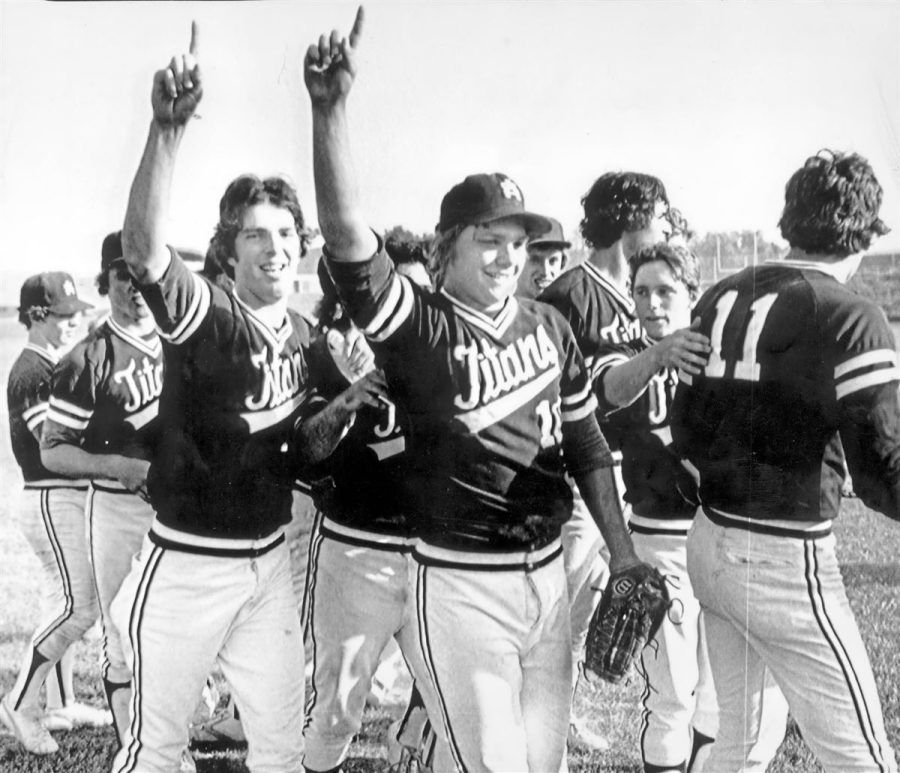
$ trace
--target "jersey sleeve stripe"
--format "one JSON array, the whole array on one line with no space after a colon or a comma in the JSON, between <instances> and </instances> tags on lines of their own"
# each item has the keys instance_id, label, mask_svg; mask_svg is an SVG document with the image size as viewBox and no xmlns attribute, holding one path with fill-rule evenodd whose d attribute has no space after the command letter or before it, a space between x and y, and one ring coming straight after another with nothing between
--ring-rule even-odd
<instances>
[{"instance_id":1,"label":"jersey sleeve stripe","mask_svg":"<svg viewBox=\"0 0 900 773\"><path fill-rule=\"evenodd\" d=\"M897 356L894 351L887 349L871 351L852 358L837 366L834 370L834 379L838 380L852 371L878 364L887 364L893 366L897 366Z\"/></svg>"},{"instance_id":2,"label":"jersey sleeve stripe","mask_svg":"<svg viewBox=\"0 0 900 773\"><path fill-rule=\"evenodd\" d=\"M76 418L88 420L93 416L93 410L85 409L54 396L50 396L49 409L51 413L55 411L71 415Z\"/></svg>"},{"instance_id":3,"label":"jersey sleeve stripe","mask_svg":"<svg viewBox=\"0 0 900 773\"><path fill-rule=\"evenodd\" d=\"M679 382L689 386L693 385L693 376L687 372L680 368L677 373Z\"/></svg>"},{"instance_id":4,"label":"jersey sleeve stripe","mask_svg":"<svg viewBox=\"0 0 900 773\"><path fill-rule=\"evenodd\" d=\"M79 431L84 431L87 427L90 421L77 419L62 413L56 412L51 408L46 418L46 421L58 424L71 429Z\"/></svg>"},{"instance_id":5,"label":"jersey sleeve stripe","mask_svg":"<svg viewBox=\"0 0 900 773\"><path fill-rule=\"evenodd\" d=\"M45 413L48 407L48 402L44 401L33 406L23 411L21 415L23 420L28 421L34 414L42 412Z\"/></svg>"},{"instance_id":6,"label":"jersey sleeve stripe","mask_svg":"<svg viewBox=\"0 0 900 773\"><path fill-rule=\"evenodd\" d=\"M616 352L612 353L596 358L591 369L591 377L594 382L602 378L603 373L612 367L628 362L629 358L624 354Z\"/></svg>"},{"instance_id":7,"label":"jersey sleeve stripe","mask_svg":"<svg viewBox=\"0 0 900 773\"><path fill-rule=\"evenodd\" d=\"M47 417L47 412L46 410L41 413L33 415L26 423L27 428L30 432L34 432L34 430L44 422Z\"/></svg>"},{"instance_id":8,"label":"jersey sleeve stripe","mask_svg":"<svg viewBox=\"0 0 900 773\"><path fill-rule=\"evenodd\" d=\"M160 336L171 343L179 345L185 342L197 329L202 322L209 310L211 292L209 286L199 276L191 274L191 278L194 285L194 294L188 309L184 317L171 333L160 332Z\"/></svg>"},{"instance_id":9,"label":"jersey sleeve stripe","mask_svg":"<svg viewBox=\"0 0 900 773\"><path fill-rule=\"evenodd\" d=\"M846 380L841 383L836 385L836 396L838 400L856 392L869 387L894 381L900 381L900 368L893 367L886 369L881 369L850 379Z\"/></svg>"},{"instance_id":10,"label":"jersey sleeve stripe","mask_svg":"<svg viewBox=\"0 0 900 773\"><path fill-rule=\"evenodd\" d=\"M598 406L596 398L592 393L585 404L580 407L572 409L562 409L560 413L563 423L580 421L595 412Z\"/></svg>"},{"instance_id":11,"label":"jersey sleeve stripe","mask_svg":"<svg viewBox=\"0 0 900 773\"><path fill-rule=\"evenodd\" d=\"M373 318L365 328L365 335L377 341L384 341L394 333L406 319L412 311L412 292L405 277L395 275L391 286L384 301Z\"/></svg>"},{"instance_id":12,"label":"jersey sleeve stripe","mask_svg":"<svg viewBox=\"0 0 900 773\"><path fill-rule=\"evenodd\" d=\"M589 386L585 385L581 390L569 395L564 395L560 398L563 406L568 406L583 402L585 400L592 394Z\"/></svg>"}]
</instances>

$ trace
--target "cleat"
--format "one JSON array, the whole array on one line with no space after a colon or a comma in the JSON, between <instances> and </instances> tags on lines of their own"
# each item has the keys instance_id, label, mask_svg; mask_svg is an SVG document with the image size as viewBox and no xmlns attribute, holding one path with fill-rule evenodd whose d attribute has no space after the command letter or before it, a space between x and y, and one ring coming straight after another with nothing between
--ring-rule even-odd
<instances>
[{"instance_id":1,"label":"cleat","mask_svg":"<svg viewBox=\"0 0 900 773\"><path fill-rule=\"evenodd\" d=\"M57 729L51 726L51 722L69 722L70 728L59 727L58 729L69 729L80 726L95 727L104 727L112 724L112 713L105 709L99 709L84 703L73 702L62 707L48 710L45 715L45 724L48 729Z\"/></svg>"},{"instance_id":2,"label":"cleat","mask_svg":"<svg viewBox=\"0 0 900 773\"><path fill-rule=\"evenodd\" d=\"M190 725L190 738L192 743L197 746L210 745L222 745L233 746L247 743L241 720L234 717L230 710L226 709L218 712L209 721Z\"/></svg>"},{"instance_id":3,"label":"cleat","mask_svg":"<svg viewBox=\"0 0 900 773\"><path fill-rule=\"evenodd\" d=\"M26 750L33 754L40 755L54 754L60 748L42 723L39 713L26 710L14 710L9 706L7 694L0 703L0 721L11 731Z\"/></svg>"},{"instance_id":4,"label":"cleat","mask_svg":"<svg viewBox=\"0 0 900 773\"><path fill-rule=\"evenodd\" d=\"M587 749L595 751L607 751L610 747L609 741L605 737L586 728L582 721L576 719L571 722L569 726L567 738L568 743L574 747L582 749Z\"/></svg>"},{"instance_id":5,"label":"cleat","mask_svg":"<svg viewBox=\"0 0 900 773\"><path fill-rule=\"evenodd\" d=\"M53 714L52 710L48 710L44 715L41 721L45 728L49 731L62 731L66 732L74 729L74 725L71 720L63 716L57 716Z\"/></svg>"}]
</instances>

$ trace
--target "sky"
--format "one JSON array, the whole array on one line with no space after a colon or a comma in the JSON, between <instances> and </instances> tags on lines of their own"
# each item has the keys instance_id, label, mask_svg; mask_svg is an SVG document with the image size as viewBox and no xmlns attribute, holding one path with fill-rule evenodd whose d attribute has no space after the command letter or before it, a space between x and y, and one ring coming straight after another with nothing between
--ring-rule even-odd
<instances>
[{"instance_id":1,"label":"sky","mask_svg":"<svg viewBox=\"0 0 900 773\"><path fill-rule=\"evenodd\" d=\"M656 173L697 232L755 229L776 240L785 181L804 159L824 147L856 151L869 158L885 190L882 217L895 229L875 247L900 251L900 1L736 2L732 0L522 1L370 1L360 51L360 73L349 99L354 157L370 222L380 230L399 223L419 233L433 229L443 193L469 173L501 170L521 184L529 208L556 216L570 234L577 229L581 197L596 177L613 168ZM182 143L173 188L168 241L204 251L215 223L219 198L229 180L244 172L285 175L295 183L308 221L315 223L309 103L302 81L302 57L308 45L333 27L347 33L356 5L333 2L154 2L52 3L0 0L0 303L14 303L23 277L41 270L64 268L82 278L98 269L100 243L107 232L121 227L130 184L148 132L152 73L188 49L191 19L199 21L204 100Z\"/></svg>"}]
</instances>

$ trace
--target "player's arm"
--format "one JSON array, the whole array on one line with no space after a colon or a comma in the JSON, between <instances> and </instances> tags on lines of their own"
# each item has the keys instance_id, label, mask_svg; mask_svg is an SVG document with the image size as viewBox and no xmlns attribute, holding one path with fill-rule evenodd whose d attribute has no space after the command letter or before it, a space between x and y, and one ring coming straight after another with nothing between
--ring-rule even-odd
<instances>
[{"instance_id":1,"label":"player's arm","mask_svg":"<svg viewBox=\"0 0 900 773\"><path fill-rule=\"evenodd\" d=\"M165 228L169 208L170 192L178 149L188 122L194 114L202 95L201 75L196 57L198 49L198 26L193 22L189 54L173 57L168 67L155 73L151 97L153 115L144 151L130 191L122 237L124 256L133 274L142 285L155 282L162 277L170 262L170 252L166 245Z\"/></svg>"},{"instance_id":2,"label":"player's arm","mask_svg":"<svg viewBox=\"0 0 900 773\"><path fill-rule=\"evenodd\" d=\"M296 440L301 460L307 464L317 463L330 456L348 429L357 411L364 406L379 407L387 396L386 383L382 371L375 370L360 378L334 399L324 405L317 413L302 419L297 428Z\"/></svg>"},{"instance_id":3,"label":"player's arm","mask_svg":"<svg viewBox=\"0 0 900 773\"><path fill-rule=\"evenodd\" d=\"M316 196L320 227L331 258L337 261L361 261L370 258L378 249L378 242L362 214L357 178L351 155L346 107L346 101L357 72L357 48L363 28L364 14L360 7L348 38L341 38L336 29L329 36L321 35L318 43L309 46L304 63L304 78L311 102L313 122L313 155Z\"/></svg>"},{"instance_id":4,"label":"player's arm","mask_svg":"<svg viewBox=\"0 0 900 773\"><path fill-rule=\"evenodd\" d=\"M611 361L609 366L598 371L598 379L606 404L615 408L626 406L635 401L646 388L653 376L665 367L680 370L693 375L699 374L706 363L710 349L708 337L696 330L700 321L698 317L692 323L691 327L677 330L644 350L625 360Z\"/></svg>"},{"instance_id":5,"label":"player's arm","mask_svg":"<svg viewBox=\"0 0 900 773\"><path fill-rule=\"evenodd\" d=\"M70 478L81 478L115 480L119 482L130 491L147 498L146 481L150 463L144 460L113 454L92 454L75 445L61 442L55 443L53 427L49 423L45 424L49 431L45 433L47 440L42 440L41 455L42 462L47 469Z\"/></svg>"}]
</instances>

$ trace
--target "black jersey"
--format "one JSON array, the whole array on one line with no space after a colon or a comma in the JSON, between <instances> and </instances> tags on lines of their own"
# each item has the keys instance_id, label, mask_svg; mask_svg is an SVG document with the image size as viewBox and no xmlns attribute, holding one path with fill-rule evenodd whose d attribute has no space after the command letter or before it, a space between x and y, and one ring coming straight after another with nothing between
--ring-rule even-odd
<instances>
[{"instance_id":1,"label":"black jersey","mask_svg":"<svg viewBox=\"0 0 900 773\"><path fill-rule=\"evenodd\" d=\"M624 497L633 510L628 526L634 531L645 533L675 533L686 534L699 503L696 478L672 447L671 412L678 376L674 369L665 368L654 374L641 394L628 406L617 408L605 400L602 387L604 376L612 368L627 361L649 347L653 342L645 336L624 344L609 344L598 350L596 365L600 409L614 415L623 430L621 438L622 474L626 490Z\"/></svg>"},{"instance_id":2,"label":"black jersey","mask_svg":"<svg viewBox=\"0 0 900 773\"><path fill-rule=\"evenodd\" d=\"M827 272L826 264L786 261L749 268L718 283L702 297L693 314L701 320L700 331L709 337L712 350L702 375L681 374L674 407L673 432L678 449L700 470L702 502L714 518L772 531L826 533L839 510L845 455L856 491L866 504L895 518L900 517L900 407L895 343L882 310L853 293Z\"/></svg>"},{"instance_id":3,"label":"black jersey","mask_svg":"<svg viewBox=\"0 0 900 773\"><path fill-rule=\"evenodd\" d=\"M157 437L159 402L163 380L163 363L161 343L156 333L141 337L131 334L109 317L64 357L54 371L48 411L42 434L42 447L50 448L60 444L71 444L93 454L117 454L148 460L152 457Z\"/></svg>"},{"instance_id":4,"label":"black jersey","mask_svg":"<svg viewBox=\"0 0 900 773\"><path fill-rule=\"evenodd\" d=\"M151 499L168 539L203 550L214 547L214 543L195 538L225 538L233 543L260 540L273 534L291 518L291 490L297 472L292 454L293 427L305 395L310 330L300 315L289 309L278 327L270 327L233 293L228 293L189 270L173 250L170 264L160 281L140 287L163 338L167 374L161 400L163 437L147 478Z\"/></svg>"},{"instance_id":5,"label":"black jersey","mask_svg":"<svg viewBox=\"0 0 900 773\"><path fill-rule=\"evenodd\" d=\"M86 481L70 480L48 470L41 463L40 450L40 439L43 425L48 412L51 380L51 376L58 359L46 350L33 344L27 344L13 364L10 373L7 388L10 440L14 456L21 469L26 488L36 487L86 485Z\"/></svg>"},{"instance_id":6,"label":"black jersey","mask_svg":"<svg viewBox=\"0 0 900 773\"><path fill-rule=\"evenodd\" d=\"M401 404L387 399L380 408L364 406L356 413L350 426L330 456L310 470L313 475L312 493L317 506L330 520L349 528L394 537L401 543L412 536L403 505L402 486L405 474L406 444L406 416ZM311 346L309 404L304 410L305 415L312 415L348 388L349 384L337 367L329 351L326 338L323 334Z\"/></svg>"},{"instance_id":7,"label":"black jersey","mask_svg":"<svg viewBox=\"0 0 900 773\"><path fill-rule=\"evenodd\" d=\"M569 323L594 384L597 384L597 358L601 348L611 343L625 343L641 336L641 328L632 299L623 293L613 284L590 262L584 262L561 275L539 296L539 300L551 305L560 311ZM600 415L603 431L612 450L618 451L621 445L621 435L623 431L617 416L605 417Z\"/></svg>"},{"instance_id":8,"label":"black jersey","mask_svg":"<svg viewBox=\"0 0 900 773\"><path fill-rule=\"evenodd\" d=\"M471 551L512 551L541 549L559 537L560 527L571 514L571 490L564 477L563 446L591 436L598 440L576 463L586 470L612 463L593 416L596 403L571 330L561 315L546 304L509 298L495 317L479 312L443 291L431 294L394 272L390 258L379 252L373 259L358 263L328 262L333 279L351 316L366 334L387 375L391 394L408 409L410 469L406 484L406 496L418 535L426 542L439 547Z\"/></svg>"}]
</instances>

